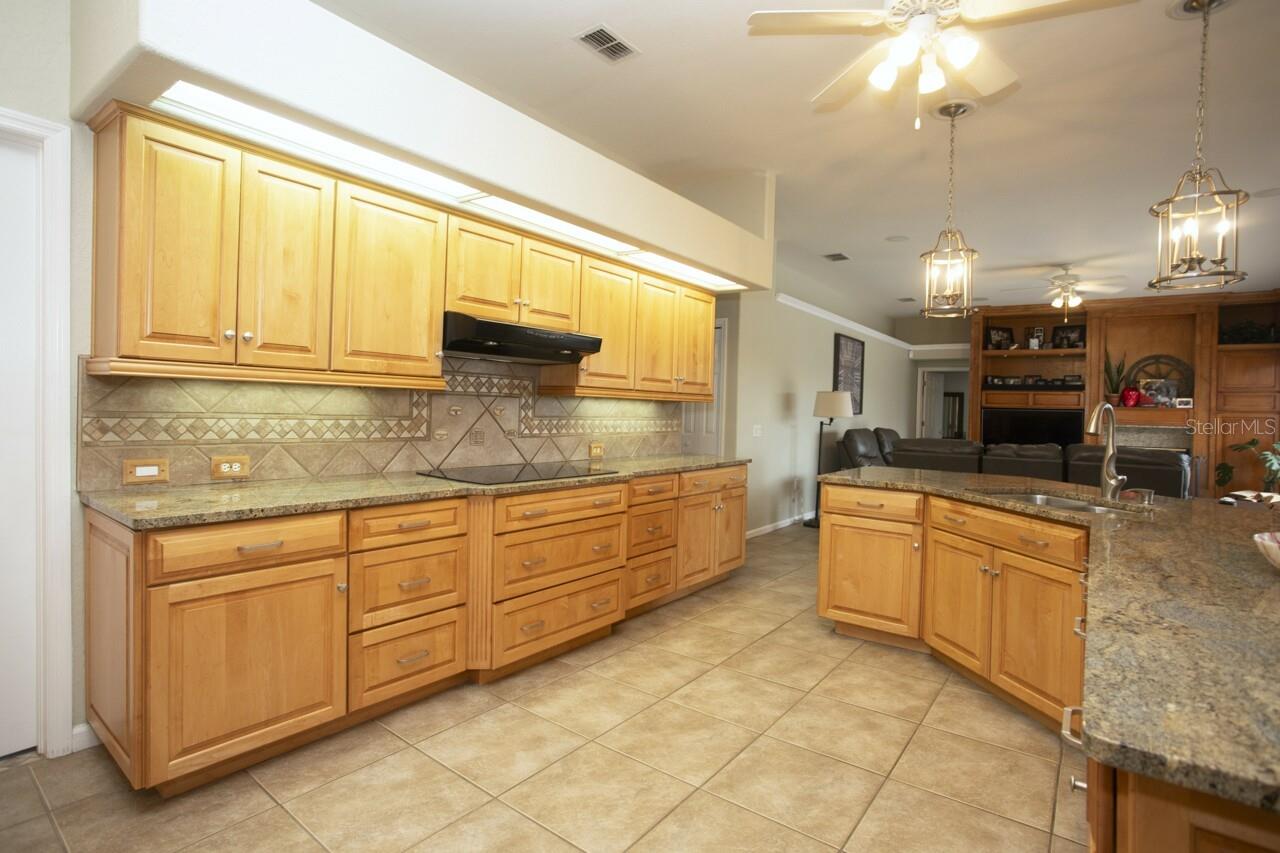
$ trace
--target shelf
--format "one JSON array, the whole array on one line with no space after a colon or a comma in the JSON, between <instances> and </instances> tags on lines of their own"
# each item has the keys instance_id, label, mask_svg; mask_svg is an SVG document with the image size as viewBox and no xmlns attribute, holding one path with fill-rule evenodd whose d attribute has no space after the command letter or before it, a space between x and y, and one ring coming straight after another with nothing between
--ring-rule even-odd
<instances>
[{"instance_id":1,"label":"shelf","mask_svg":"<svg viewBox=\"0 0 1280 853\"><path fill-rule=\"evenodd\" d=\"M1256 351L1280 351L1280 342L1274 342L1272 343L1236 344L1219 344L1217 348L1220 351L1235 352Z\"/></svg>"},{"instance_id":2,"label":"shelf","mask_svg":"<svg viewBox=\"0 0 1280 853\"><path fill-rule=\"evenodd\" d=\"M1033 350L1020 348L1015 350L993 350L985 349L981 351L983 358L1046 358L1050 357L1071 358L1086 358L1089 352L1087 348L1075 349L1061 349Z\"/></svg>"},{"instance_id":3,"label":"shelf","mask_svg":"<svg viewBox=\"0 0 1280 853\"><path fill-rule=\"evenodd\" d=\"M1194 409L1184 409L1157 407L1115 407L1117 423L1121 425L1148 426L1184 426L1187 420L1194 417Z\"/></svg>"}]
</instances>

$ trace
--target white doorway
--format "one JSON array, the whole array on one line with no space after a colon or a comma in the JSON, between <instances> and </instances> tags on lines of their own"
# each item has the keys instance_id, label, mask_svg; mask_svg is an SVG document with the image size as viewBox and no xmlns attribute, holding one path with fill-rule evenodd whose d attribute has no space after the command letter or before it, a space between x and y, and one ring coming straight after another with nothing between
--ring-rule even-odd
<instances>
[{"instance_id":1,"label":"white doorway","mask_svg":"<svg viewBox=\"0 0 1280 853\"><path fill-rule=\"evenodd\" d=\"M919 438L967 438L969 406L969 369L965 367L939 367L918 369L917 411L915 436Z\"/></svg>"},{"instance_id":2,"label":"white doorway","mask_svg":"<svg viewBox=\"0 0 1280 853\"><path fill-rule=\"evenodd\" d=\"M724 429L725 408L723 391L726 367L727 347L727 318L716 318L715 325L713 375L713 403L683 403L682 452L689 454L723 455Z\"/></svg>"}]
</instances>

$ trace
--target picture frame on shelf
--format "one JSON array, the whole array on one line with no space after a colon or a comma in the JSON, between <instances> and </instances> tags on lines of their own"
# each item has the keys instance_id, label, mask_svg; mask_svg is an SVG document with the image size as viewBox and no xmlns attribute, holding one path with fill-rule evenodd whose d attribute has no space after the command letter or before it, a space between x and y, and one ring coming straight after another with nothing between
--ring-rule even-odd
<instances>
[{"instance_id":1,"label":"picture frame on shelf","mask_svg":"<svg viewBox=\"0 0 1280 853\"><path fill-rule=\"evenodd\" d=\"M1023 384L1030 385L1034 385L1039 384L1043 381L1041 376L1037 374L1028 374L1023 377Z\"/></svg>"},{"instance_id":2,"label":"picture frame on shelf","mask_svg":"<svg viewBox=\"0 0 1280 853\"><path fill-rule=\"evenodd\" d=\"M1052 339L1053 349L1082 349L1086 347L1086 326L1082 324L1068 324L1055 326L1052 333Z\"/></svg>"},{"instance_id":3,"label":"picture frame on shelf","mask_svg":"<svg viewBox=\"0 0 1280 853\"><path fill-rule=\"evenodd\" d=\"M1194 399L1187 397L1179 397L1174 399L1174 408L1181 409L1194 409Z\"/></svg>"},{"instance_id":4,"label":"picture frame on shelf","mask_svg":"<svg viewBox=\"0 0 1280 853\"><path fill-rule=\"evenodd\" d=\"M1010 327L988 326L985 331L985 348L991 350L1004 350L1011 349L1013 345L1013 329Z\"/></svg>"},{"instance_id":5,"label":"picture frame on shelf","mask_svg":"<svg viewBox=\"0 0 1280 853\"><path fill-rule=\"evenodd\" d=\"M832 390L849 392L852 397L854 415L861 415L863 411L863 389L865 346L864 341L835 332L834 339L834 352Z\"/></svg>"}]
</instances>

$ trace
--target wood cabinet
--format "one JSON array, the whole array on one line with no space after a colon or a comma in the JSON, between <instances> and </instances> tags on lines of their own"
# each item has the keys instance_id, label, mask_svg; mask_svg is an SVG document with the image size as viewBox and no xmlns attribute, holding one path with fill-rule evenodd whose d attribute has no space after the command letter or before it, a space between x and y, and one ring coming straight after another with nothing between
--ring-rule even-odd
<instances>
[{"instance_id":1,"label":"wood cabinet","mask_svg":"<svg viewBox=\"0 0 1280 853\"><path fill-rule=\"evenodd\" d=\"M730 571L744 564L746 551L746 488L739 487L720 492L717 507L715 565L715 573L720 574Z\"/></svg>"},{"instance_id":2,"label":"wood cabinet","mask_svg":"<svg viewBox=\"0 0 1280 853\"><path fill-rule=\"evenodd\" d=\"M665 550L646 554L629 559L626 568L626 586L627 598L626 605L628 609L639 606L663 597L676 591L677 578L675 548L670 548Z\"/></svg>"},{"instance_id":3,"label":"wood cabinet","mask_svg":"<svg viewBox=\"0 0 1280 853\"><path fill-rule=\"evenodd\" d=\"M627 556L633 557L654 551L669 549L677 543L677 511L675 501L666 501L633 507L629 510L627 528Z\"/></svg>"},{"instance_id":4,"label":"wood cabinet","mask_svg":"<svg viewBox=\"0 0 1280 853\"><path fill-rule=\"evenodd\" d=\"M1278 411L1280 407L1275 396L1280 393L1280 348L1268 349L1223 350L1218 353L1216 410L1222 412Z\"/></svg>"},{"instance_id":5,"label":"wood cabinet","mask_svg":"<svg viewBox=\"0 0 1280 853\"><path fill-rule=\"evenodd\" d=\"M950 659L984 677L989 670L991 611L990 571L995 559L994 550L991 546L930 528L927 535L924 592L923 637L930 646L943 652Z\"/></svg>"},{"instance_id":6,"label":"wood cabinet","mask_svg":"<svg viewBox=\"0 0 1280 853\"><path fill-rule=\"evenodd\" d=\"M443 612L426 615L352 635L349 640L348 658L350 670L348 702L348 710L356 710L412 691L464 671L466 667L466 607L455 607Z\"/></svg>"},{"instance_id":7,"label":"wood cabinet","mask_svg":"<svg viewBox=\"0 0 1280 853\"><path fill-rule=\"evenodd\" d=\"M922 572L922 529L920 525L872 518L826 514L821 518L819 566L818 614L830 619L912 638L920 637L921 576Z\"/></svg>"},{"instance_id":8,"label":"wood cabinet","mask_svg":"<svg viewBox=\"0 0 1280 853\"><path fill-rule=\"evenodd\" d=\"M457 606L465 602L469 562L467 540L461 536L384 548L350 555L349 630L354 632Z\"/></svg>"},{"instance_id":9,"label":"wood cabinet","mask_svg":"<svg viewBox=\"0 0 1280 853\"><path fill-rule=\"evenodd\" d=\"M1127 771L1117 771L1097 764L1101 770L1114 776L1114 789L1106 792L1104 807L1090 812L1090 832L1094 850L1104 853L1263 853L1280 850L1280 815ZM1089 796L1094 799L1095 762L1091 762L1089 777Z\"/></svg>"},{"instance_id":10,"label":"wood cabinet","mask_svg":"<svg viewBox=\"0 0 1280 853\"><path fill-rule=\"evenodd\" d=\"M520 323L548 329L573 332L579 330L580 318L582 256L575 251L524 236L521 267L521 300Z\"/></svg>"},{"instance_id":11,"label":"wood cabinet","mask_svg":"<svg viewBox=\"0 0 1280 853\"><path fill-rule=\"evenodd\" d=\"M744 486L727 486L719 491L689 494L677 500L677 588L683 588L697 584L742 565L745 560L746 490ZM729 483L730 479L740 477L745 484L745 473L739 475L738 467L699 472L709 482Z\"/></svg>"},{"instance_id":12,"label":"wood cabinet","mask_svg":"<svg viewBox=\"0 0 1280 853\"><path fill-rule=\"evenodd\" d=\"M376 373L426 377L442 375L441 340L443 325L430 319L442 317L446 250L446 216L442 212L407 199L348 183L338 185L335 229L332 363L335 369L357 373Z\"/></svg>"},{"instance_id":13,"label":"wood cabinet","mask_svg":"<svg viewBox=\"0 0 1280 853\"><path fill-rule=\"evenodd\" d=\"M1251 415L1227 415L1216 417L1215 424L1218 431L1213 438L1213 460L1215 466L1225 463L1233 467L1232 479L1218 489L1221 495L1238 490L1260 489L1265 471L1261 460L1254 452L1232 450L1233 446L1245 443L1254 438L1258 438L1262 449L1280 441L1280 417L1275 410Z\"/></svg>"},{"instance_id":14,"label":"wood cabinet","mask_svg":"<svg viewBox=\"0 0 1280 853\"><path fill-rule=\"evenodd\" d=\"M622 569L615 569L597 575L509 600L493 605L495 638L494 665L500 667L622 619L625 596Z\"/></svg>"},{"instance_id":15,"label":"wood cabinet","mask_svg":"<svg viewBox=\"0 0 1280 853\"><path fill-rule=\"evenodd\" d=\"M583 333L600 337L602 341L600 352L585 357L578 367L577 385L590 388L631 390L634 386L635 366L634 332L637 273L633 270L593 258L584 258L581 300L580 329Z\"/></svg>"},{"instance_id":16,"label":"wood cabinet","mask_svg":"<svg viewBox=\"0 0 1280 853\"><path fill-rule=\"evenodd\" d=\"M521 311L521 271L522 249L520 235L498 227L454 215L449 218L448 233L446 296L446 308L479 317L512 323L519 322Z\"/></svg>"},{"instance_id":17,"label":"wood cabinet","mask_svg":"<svg viewBox=\"0 0 1280 853\"><path fill-rule=\"evenodd\" d=\"M709 295L686 287L681 287L675 340L677 380L679 393L687 395L711 395L713 390L714 328L715 318L715 298Z\"/></svg>"},{"instance_id":18,"label":"wood cabinet","mask_svg":"<svg viewBox=\"0 0 1280 853\"><path fill-rule=\"evenodd\" d=\"M636 308L636 366L634 387L638 390L650 390L664 392L678 391L678 326L682 308L681 287L673 282L642 274L638 282Z\"/></svg>"}]
</instances>

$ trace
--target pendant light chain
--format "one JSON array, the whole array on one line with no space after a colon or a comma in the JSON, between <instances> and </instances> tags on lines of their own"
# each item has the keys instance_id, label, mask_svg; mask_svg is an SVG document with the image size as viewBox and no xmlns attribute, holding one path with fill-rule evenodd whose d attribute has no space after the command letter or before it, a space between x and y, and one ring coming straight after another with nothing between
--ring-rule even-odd
<instances>
[{"instance_id":1,"label":"pendant light chain","mask_svg":"<svg viewBox=\"0 0 1280 853\"><path fill-rule=\"evenodd\" d=\"M1204 128L1206 116L1207 64L1211 0L1202 0L1203 5L1199 76L1198 97L1196 119L1195 154L1193 165L1198 172L1204 168L1203 144Z\"/></svg>"},{"instance_id":2,"label":"pendant light chain","mask_svg":"<svg viewBox=\"0 0 1280 853\"><path fill-rule=\"evenodd\" d=\"M954 230L954 198L955 164L956 118L953 114L950 119L949 163L946 230L950 231Z\"/></svg>"}]
</instances>

